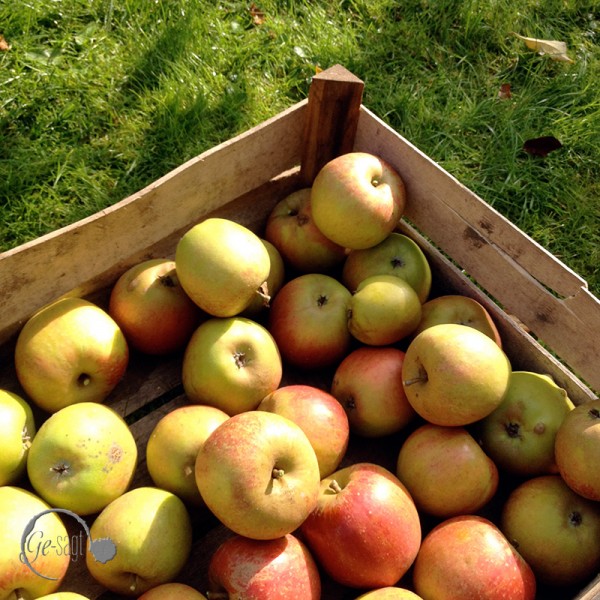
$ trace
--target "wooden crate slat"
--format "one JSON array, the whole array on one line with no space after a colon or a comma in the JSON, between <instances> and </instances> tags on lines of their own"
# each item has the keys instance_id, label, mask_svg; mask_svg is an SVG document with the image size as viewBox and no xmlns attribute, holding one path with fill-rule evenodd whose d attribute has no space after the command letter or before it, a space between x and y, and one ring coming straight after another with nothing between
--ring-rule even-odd
<instances>
[{"instance_id":1,"label":"wooden crate slat","mask_svg":"<svg viewBox=\"0 0 600 600\"><path fill-rule=\"evenodd\" d=\"M303 101L256 127L192 159L139 192L94 215L0 255L0 342L5 340L30 314L43 305L98 277L119 263L200 220L203 216L300 163L304 118L307 101Z\"/></svg>"},{"instance_id":2,"label":"wooden crate slat","mask_svg":"<svg viewBox=\"0 0 600 600\"><path fill-rule=\"evenodd\" d=\"M600 355L600 302L589 293L584 281L475 195L462 186L435 163L417 151L399 135L382 124L372 114L362 113L356 146L378 154L393 164L406 179L409 198L406 215L411 222L457 263L509 312L515 315L525 324L593 388L600 389L600 373L597 368L596 357ZM585 335L587 344L580 343Z\"/></svg>"}]
</instances>

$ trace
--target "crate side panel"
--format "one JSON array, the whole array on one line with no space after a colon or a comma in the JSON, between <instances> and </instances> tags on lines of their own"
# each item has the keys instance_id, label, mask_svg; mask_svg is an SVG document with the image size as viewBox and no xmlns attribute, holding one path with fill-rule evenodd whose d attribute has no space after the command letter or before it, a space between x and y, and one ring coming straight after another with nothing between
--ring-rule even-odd
<instances>
[{"instance_id":1,"label":"crate side panel","mask_svg":"<svg viewBox=\"0 0 600 600\"><path fill-rule=\"evenodd\" d=\"M201 219L205 215L266 182L277 175L299 164L306 105L304 101L247 132L212 149L189 161L139 192L94 215L0 255L0 336L28 317L33 311L50 301L97 277L127 257L142 251Z\"/></svg>"},{"instance_id":2,"label":"crate side panel","mask_svg":"<svg viewBox=\"0 0 600 600\"><path fill-rule=\"evenodd\" d=\"M600 301L591 295L584 281L488 205L378 119L363 109L355 148L378 154L395 166L406 181L408 194L406 216L429 239L470 275L508 312L515 315L593 388L600 389L600 378L595 357L600 355Z\"/></svg>"}]
</instances>

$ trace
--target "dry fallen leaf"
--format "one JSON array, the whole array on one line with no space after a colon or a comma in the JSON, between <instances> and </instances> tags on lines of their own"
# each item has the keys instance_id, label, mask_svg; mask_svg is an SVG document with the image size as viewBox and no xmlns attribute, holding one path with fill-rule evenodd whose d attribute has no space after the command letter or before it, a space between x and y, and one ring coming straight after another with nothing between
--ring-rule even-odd
<instances>
[{"instance_id":1,"label":"dry fallen leaf","mask_svg":"<svg viewBox=\"0 0 600 600\"><path fill-rule=\"evenodd\" d=\"M3 36L1 34L0 37L0 51L6 51L10 50L10 46Z\"/></svg>"},{"instance_id":2,"label":"dry fallen leaf","mask_svg":"<svg viewBox=\"0 0 600 600\"><path fill-rule=\"evenodd\" d=\"M250 14L252 18L254 25L262 25L265 21L265 15L263 11L253 2L250 7Z\"/></svg>"},{"instance_id":3,"label":"dry fallen leaf","mask_svg":"<svg viewBox=\"0 0 600 600\"><path fill-rule=\"evenodd\" d=\"M562 147L561 142L553 136L542 136L542 137L526 140L523 146L523 150L529 154L536 156L546 157L549 153Z\"/></svg>"},{"instance_id":4,"label":"dry fallen leaf","mask_svg":"<svg viewBox=\"0 0 600 600\"><path fill-rule=\"evenodd\" d=\"M567 47L566 42L550 40L544 40L526 37L516 33L514 33L515 36L524 41L527 47L532 50L536 51L541 55L546 55L554 60L572 63L574 62L567 54Z\"/></svg>"},{"instance_id":5,"label":"dry fallen leaf","mask_svg":"<svg viewBox=\"0 0 600 600\"><path fill-rule=\"evenodd\" d=\"M503 83L500 88L498 92L498 98L501 99L510 99L512 96L510 83Z\"/></svg>"}]
</instances>

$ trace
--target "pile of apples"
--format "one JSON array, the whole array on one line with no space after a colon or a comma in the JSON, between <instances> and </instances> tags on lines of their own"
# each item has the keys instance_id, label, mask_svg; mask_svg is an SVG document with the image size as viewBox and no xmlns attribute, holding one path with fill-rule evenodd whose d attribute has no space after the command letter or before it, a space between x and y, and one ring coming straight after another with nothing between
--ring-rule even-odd
<instances>
[{"instance_id":1,"label":"pile of apples","mask_svg":"<svg viewBox=\"0 0 600 600\"><path fill-rule=\"evenodd\" d=\"M84 597L59 590L74 551L63 520L75 516L93 519L84 548L87 569L96 580L114 593L151 600L171 598L317 599L335 593L348 598L423 600L533 600L542 586L567 590L587 583L600 569L600 400L576 407L548 375L512 369L493 319L482 304L463 295L432 295L432 271L420 246L397 230L407 197L402 177L380 157L354 151L332 160L321 169L311 188L301 189L280 200L269 215L262 237L235 221L213 217L196 224L180 238L174 258L147 260L124 272L112 288L107 309L80 298L63 298L40 310L22 328L15 347L15 371L23 393L0 390L0 600L25 597L64 600ZM127 370L131 350L159 357L181 353L181 379L188 404L163 415L147 440L145 462L154 486L131 487L139 462L137 442L124 420L104 403ZM193 512L210 512L230 533L208 559L206 591L174 582L191 559ZM47 415L37 431L32 405Z\"/></svg>"}]
</instances>

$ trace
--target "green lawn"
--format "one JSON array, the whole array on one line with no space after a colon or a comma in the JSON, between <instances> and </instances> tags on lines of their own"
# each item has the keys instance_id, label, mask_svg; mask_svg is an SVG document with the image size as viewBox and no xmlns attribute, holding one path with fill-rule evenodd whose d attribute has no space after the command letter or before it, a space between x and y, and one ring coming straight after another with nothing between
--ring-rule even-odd
<instances>
[{"instance_id":1,"label":"green lawn","mask_svg":"<svg viewBox=\"0 0 600 600\"><path fill-rule=\"evenodd\" d=\"M306 96L311 78L317 69L341 63L366 82L364 104L589 281L591 289L600 296L600 166L600 6L597 0L409 0L399 1L267 0L251 2L182 0L11 0L0 5L0 33L10 48L0 51L0 250L4 250L90 214L133 193L191 157L264 120ZM554 61L527 48L512 32L532 37L566 42L573 63ZM563 146L543 159L523 152L525 140L548 135L557 137ZM504 82L511 85L512 98L500 99L497 93Z\"/></svg>"}]
</instances>

